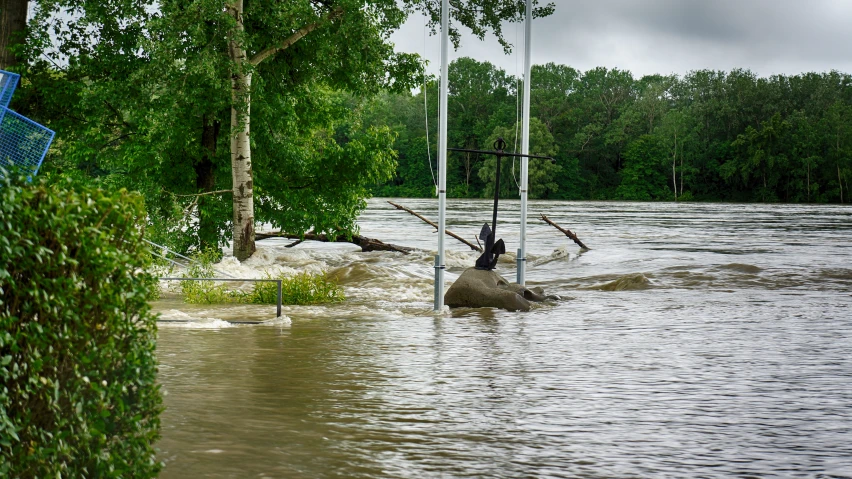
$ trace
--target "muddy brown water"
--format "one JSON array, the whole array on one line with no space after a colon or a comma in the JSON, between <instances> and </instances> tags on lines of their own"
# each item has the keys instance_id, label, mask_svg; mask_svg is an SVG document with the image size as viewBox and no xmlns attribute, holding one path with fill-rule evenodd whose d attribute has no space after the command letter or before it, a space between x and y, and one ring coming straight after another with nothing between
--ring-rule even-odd
<instances>
[{"instance_id":1,"label":"muddy brown water","mask_svg":"<svg viewBox=\"0 0 852 479\"><path fill-rule=\"evenodd\" d=\"M263 241L258 256L239 273L248 274L275 267L331 271L342 281L348 300L332 306L285 307L286 320L255 325L234 325L225 321L265 321L274 317L274 307L185 305L174 297L155 304L164 319L159 334L160 381L166 394L160 457L166 464L161 478L310 478L581 477L588 478L775 477L852 478L852 208L836 206L561 202L531 201L528 282L564 299L524 313L471 309L432 313L432 264L436 238L430 227L376 199L359 221L364 235L428 251L414 254L365 253L346 245L303 244L287 250L283 242ZM491 214L488 201L451 200L447 227L471 239ZM503 201L498 234L512 251L517 247L517 202ZM448 238L450 281L476 259L464 246ZM573 231L593 250L585 252L536 217L540 212ZM429 217L437 217L435 200L399 200ZM511 256L497 268L506 278L515 278Z\"/></svg>"}]
</instances>

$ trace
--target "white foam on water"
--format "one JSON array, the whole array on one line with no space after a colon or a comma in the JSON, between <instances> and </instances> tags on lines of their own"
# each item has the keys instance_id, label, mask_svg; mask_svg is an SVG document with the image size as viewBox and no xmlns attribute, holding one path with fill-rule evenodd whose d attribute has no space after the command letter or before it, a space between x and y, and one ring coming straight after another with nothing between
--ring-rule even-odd
<instances>
[{"instance_id":1,"label":"white foam on water","mask_svg":"<svg viewBox=\"0 0 852 479\"><path fill-rule=\"evenodd\" d=\"M571 260L571 254L568 250L568 246L562 246L555 249L550 255L542 257L536 257L532 263L535 266L546 264L554 261L563 260ZM533 259L528 254L528 260Z\"/></svg>"},{"instance_id":2,"label":"white foam on water","mask_svg":"<svg viewBox=\"0 0 852 479\"><path fill-rule=\"evenodd\" d=\"M472 250L468 251L446 250L445 253L445 265L449 268L465 268L472 267L481 253Z\"/></svg>"},{"instance_id":3,"label":"white foam on water","mask_svg":"<svg viewBox=\"0 0 852 479\"><path fill-rule=\"evenodd\" d=\"M260 279L270 276L277 277L282 275L289 276L302 272L319 273L328 269L328 265L321 259L314 257L311 253L304 250L290 250L283 247L265 246L259 248L249 259L241 263L234 256L224 256L222 261L212 266L217 270L224 272L231 276L242 278Z\"/></svg>"},{"instance_id":4,"label":"white foam on water","mask_svg":"<svg viewBox=\"0 0 852 479\"><path fill-rule=\"evenodd\" d=\"M223 319L215 318L200 318L175 309L160 312L160 319L157 323L158 328L198 329L217 329L232 328L235 326Z\"/></svg>"},{"instance_id":5,"label":"white foam on water","mask_svg":"<svg viewBox=\"0 0 852 479\"><path fill-rule=\"evenodd\" d=\"M266 326L291 326L292 322L291 318L285 315L266 321L259 324Z\"/></svg>"}]
</instances>

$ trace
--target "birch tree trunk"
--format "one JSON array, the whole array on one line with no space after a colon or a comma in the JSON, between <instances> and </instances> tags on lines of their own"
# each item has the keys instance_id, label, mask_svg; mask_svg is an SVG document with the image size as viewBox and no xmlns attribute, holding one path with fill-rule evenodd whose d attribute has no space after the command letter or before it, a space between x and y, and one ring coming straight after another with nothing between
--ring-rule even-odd
<instances>
[{"instance_id":1,"label":"birch tree trunk","mask_svg":"<svg viewBox=\"0 0 852 479\"><path fill-rule=\"evenodd\" d=\"M256 249L255 242L252 167L251 158L250 131L251 83L252 79L251 66L241 43L244 35L243 12L243 0L235 0L229 5L236 22L235 32L229 37L229 54L236 70L232 76L231 135L231 160L233 187L233 254L240 262L250 257Z\"/></svg>"},{"instance_id":2,"label":"birch tree trunk","mask_svg":"<svg viewBox=\"0 0 852 479\"><path fill-rule=\"evenodd\" d=\"M252 255L256 249L255 242L252 168L250 142L250 102L251 73L247 74L237 74L232 81L233 97L245 102L243 108L232 107L231 118L232 137L231 142L231 157L233 188L233 254L238 260L243 261Z\"/></svg>"},{"instance_id":3,"label":"birch tree trunk","mask_svg":"<svg viewBox=\"0 0 852 479\"><path fill-rule=\"evenodd\" d=\"M840 131L840 127L838 126L836 134L836 146L837 162L838 184L840 191L840 203L843 204L843 187L840 169L840 150L839 145Z\"/></svg>"},{"instance_id":4,"label":"birch tree trunk","mask_svg":"<svg viewBox=\"0 0 852 479\"><path fill-rule=\"evenodd\" d=\"M672 172L673 176L672 177L674 192L675 201L677 201L678 196L677 175L676 171L677 157L678 146L677 141L677 131L675 131L674 140L674 145L672 167Z\"/></svg>"},{"instance_id":5,"label":"birch tree trunk","mask_svg":"<svg viewBox=\"0 0 852 479\"><path fill-rule=\"evenodd\" d=\"M281 42L270 46L256 53L250 59L243 44L245 36L244 13L244 0L230 0L227 6L235 21L234 29L229 36L229 56L235 70L231 77L232 93L231 118L231 161L233 185L233 255L240 261L247 259L256 251L254 222L253 183L250 137L251 88L253 68L289 47L325 23L340 17L343 13L342 8L334 8L316 22L303 26Z\"/></svg>"},{"instance_id":6,"label":"birch tree trunk","mask_svg":"<svg viewBox=\"0 0 852 479\"><path fill-rule=\"evenodd\" d=\"M808 159L806 163L807 169L807 202L810 203L810 160Z\"/></svg>"}]
</instances>

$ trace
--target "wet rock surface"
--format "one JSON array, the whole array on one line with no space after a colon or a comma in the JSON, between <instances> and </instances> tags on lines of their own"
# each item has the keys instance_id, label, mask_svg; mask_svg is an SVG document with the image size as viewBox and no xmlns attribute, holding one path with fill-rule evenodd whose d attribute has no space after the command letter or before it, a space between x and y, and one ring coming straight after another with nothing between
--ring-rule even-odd
<instances>
[{"instance_id":1,"label":"wet rock surface","mask_svg":"<svg viewBox=\"0 0 852 479\"><path fill-rule=\"evenodd\" d=\"M532 302L538 302L550 299L560 299L556 296L547 296L541 288L528 288L516 283L511 283L497 273L492 270L478 270L474 268L469 268L452 284L445 295L445 304L452 308L457 307L491 307L515 311L530 311Z\"/></svg>"}]
</instances>

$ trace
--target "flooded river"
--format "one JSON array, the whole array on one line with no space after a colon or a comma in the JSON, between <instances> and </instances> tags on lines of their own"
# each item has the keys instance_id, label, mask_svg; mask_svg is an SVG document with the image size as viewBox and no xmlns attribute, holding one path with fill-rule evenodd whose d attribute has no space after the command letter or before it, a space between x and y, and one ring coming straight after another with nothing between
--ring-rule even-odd
<instances>
[{"instance_id":1,"label":"flooded river","mask_svg":"<svg viewBox=\"0 0 852 479\"><path fill-rule=\"evenodd\" d=\"M275 306L190 306L168 298L155 305L164 320L159 335L160 380L166 393L160 449L165 466L161 478L442 478L459 477L674 478L757 477L852 478L852 208L833 206L561 202L531 202L527 282L563 299L525 313L470 309L432 313L432 263L437 240L432 228L380 200L372 200L360 223L363 235L424 250L407 256L396 253L362 253L355 246L304 243L288 250L280 241L259 241L259 251L245 266L226 260L219 268L244 277L260 277L263 271L328 270L341 280L348 300L332 306L284 307L285 319L258 325L234 325L226 321L273 319ZM448 228L471 240L491 214L489 201L449 200ZM518 245L518 202L504 201L497 232L512 252ZM463 245L448 237L449 283L477 257ZM537 219L539 212L575 232L592 250L583 253L557 230ZM399 200L429 218L437 218L436 200ZM507 255L496 271L514 281L514 257Z\"/></svg>"}]
</instances>

